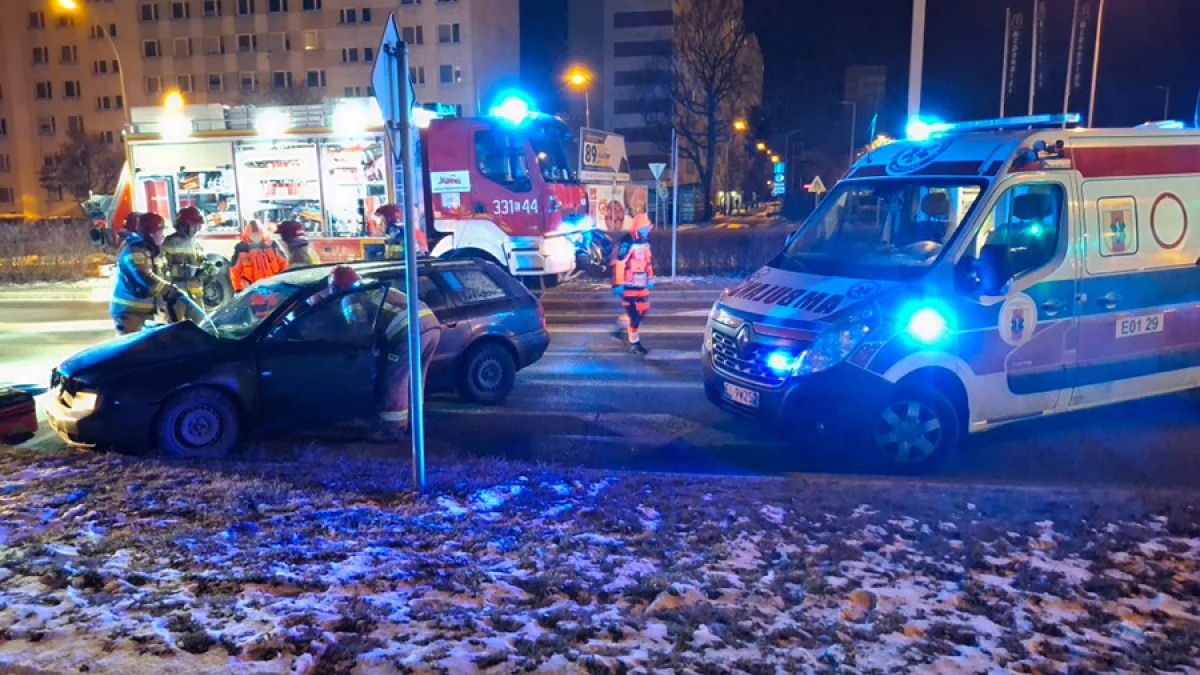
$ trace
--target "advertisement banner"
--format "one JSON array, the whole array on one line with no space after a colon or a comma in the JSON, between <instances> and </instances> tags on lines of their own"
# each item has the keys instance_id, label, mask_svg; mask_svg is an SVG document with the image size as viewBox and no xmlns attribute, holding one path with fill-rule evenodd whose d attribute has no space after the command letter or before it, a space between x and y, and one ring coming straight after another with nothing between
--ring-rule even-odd
<instances>
[{"instance_id":1,"label":"advertisement banner","mask_svg":"<svg viewBox=\"0 0 1200 675\"><path fill-rule=\"evenodd\" d=\"M634 216L647 211L648 189L644 184L627 184L613 185L594 184L587 186L589 209L589 215L598 229L610 232L625 232L631 229Z\"/></svg>"},{"instance_id":2,"label":"advertisement banner","mask_svg":"<svg viewBox=\"0 0 1200 675\"><path fill-rule=\"evenodd\" d=\"M1097 7L1094 0L1080 0L1078 7L1078 13L1074 29L1074 52L1071 56L1073 62L1071 88L1076 90L1090 87L1092 60L1095 36L1095 26L1097 15Z\"/></svg>"},{"instance_id":3,"label":"advertisement banner","mask_svg":"<svg viewBox=\"0 0 1200 675\"><path fill-rule=\"evenodd\" d=\"M1038 37L1035 47L1035 60L1037 67L1035 78L1037 90L1045 89L1046 84L1046 62L1045 45L1047 41L1046 36L1046 6L1044 1L1035 0L1035 25L1034 32Z\"/></svg>"},{"instance_id":4,"label":"advertisement banner","mask_svg":"<svg viewBox=\"0 0 1200 675\"><path fill-rule=\"evenodd\" d=\"M1021 47L1023 42L1025 29L1025 16L1020 13L1014 13L1010 15L1007 36L1007 61L1005 65L1007 73L1006 83L1008 96L1015 92L1016 81L1019 76L1019 67L1022 51Z\"/></svg>"},{"instance_id":5,"label":"advertisement banner","mask_svg":"<svg viewBox=\"0 0 1200 675\"><path fill-rule=\"evenodd\" d=\"M630 170L624 137L613 133L585 128L581 130L579 174L580 180L585 183L626 182L630 181Z\"/></svg>"}]
</instances>

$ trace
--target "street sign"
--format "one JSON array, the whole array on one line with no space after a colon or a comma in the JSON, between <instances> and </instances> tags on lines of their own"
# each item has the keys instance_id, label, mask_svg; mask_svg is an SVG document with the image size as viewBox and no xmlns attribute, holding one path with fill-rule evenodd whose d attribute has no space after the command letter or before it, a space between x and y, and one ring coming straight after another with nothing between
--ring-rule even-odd
<instances>
[{"instance_id":1,"label":"street sign","mask_svg":"<svg viewBox=\"0 0 1200 675\"><path fill-rule=\"evenodd\" d=\"M823 194L828 190L819 176L816 176L806 187L809 192L817 194Z\"/></svg>"},{"instance_id":2,"label":"street sign","mask_svg":"<svg viewBox=\"0 0 1200 675\"><path fill-rule=\"evenodd\" d=\"M420 307L416 258L416 229L423 225L415 215L416 153L411 115L416 96L409 77L409 57L407 45L400 39L394 14L390 14L386 23L371 78L372 85L384 119L393 155L402 177L401 205L404 216L405 243L404 248L407 327L407 349L409 369L409 427L413 460L413 480L415 489L423 489L425 484L424 430L423 411L424 389L420 334Z\"/></svg>"},{"instance_id":3,"label":"street sign","mask_svg":"<svg viewBox=\"0 0 1200 675\"><path fill-rule=\"evenodd\" d=\"M656 181L661 177L662 173L666 167L666 163L649 163L649 169L654 177Z\"/></svg>"},{"instance_id":4,"label":"street sign","mask_svg":"<svg viewBox=\"0 0 1200 675\"><path fill-rule=\"evenodd\" d=\"M377 54L381 57L376 59L371 76L371 84L383 117L387 123L386 127L394 158L399 159L402 144L397 134L402 102L406 100L411 104L416 99L408 72L396 72L400 65L398 56L404 45L400 37L394 14L390 14L386 24Z\"/></svg>"}]
</instances>

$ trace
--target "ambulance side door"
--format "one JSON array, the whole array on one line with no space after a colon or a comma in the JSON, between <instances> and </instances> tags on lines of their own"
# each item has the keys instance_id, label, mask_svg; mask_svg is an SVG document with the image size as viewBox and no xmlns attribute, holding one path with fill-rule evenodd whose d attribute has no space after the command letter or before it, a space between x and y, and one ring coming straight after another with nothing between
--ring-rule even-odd
<instances>
[{"instance_id":1,"label":"ambulance side door","mask_svg":"<svg viewBox=\"0 0 1200 675\"><path fill-rule=\"evenodd\" d=\"M1070 405L1081 408L1175 391L1200 385L1200 267L1200 239L1190 235L1189 222L1196 214L1187 210L1194 194L1194 176L1172 176L1092 178L1080 184L1085 206L1084 262L1080 277L1081 311L1079 338L1079 370Z\"/></svg>"},{"instance_id":2,"label":"ambulance side door","mask_svg":"<svg viewBox=\"0 0 1200 675\"><path fill-rule=\"evenodd\" d=\"M970 336L970 346L963 355L975 374L971 397L980 404L972 416L976 420L998 421L1055 411L1065 404L1075 366L1076 294L1076 256L1070 243L1076 226L1071 203L1072 186L1066 174L1031 173L1010 178L987 206L984 221L967 251L969 262L972 258L980 280L980 302L986 309L988 327Z\"/></svg>"}]
</instances>

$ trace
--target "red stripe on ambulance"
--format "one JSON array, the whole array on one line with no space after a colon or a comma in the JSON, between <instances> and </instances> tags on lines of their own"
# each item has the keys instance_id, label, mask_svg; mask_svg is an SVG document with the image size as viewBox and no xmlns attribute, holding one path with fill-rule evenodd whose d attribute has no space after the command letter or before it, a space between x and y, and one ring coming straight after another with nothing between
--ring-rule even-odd
<instances>
[{"instance_id":1,"label":"red stripe on ambulance","mask_svg":"<svg viewBox=\"0 0 1200 675\"><path fill-rule=\"evenodd\" d=\"M1075 147L1071 149L1070 156L1077 171L1085 178L1152 176L1200 173L1200 145L1172 145L1168 146L1145 146Z\"/></svg>"}]
</instances>

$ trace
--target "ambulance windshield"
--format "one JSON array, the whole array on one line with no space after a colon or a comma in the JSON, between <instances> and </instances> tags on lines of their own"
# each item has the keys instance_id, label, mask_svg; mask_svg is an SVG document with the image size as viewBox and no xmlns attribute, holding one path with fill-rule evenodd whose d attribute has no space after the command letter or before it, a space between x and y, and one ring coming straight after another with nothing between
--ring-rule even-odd
<instances>
[{"instance_id":1,"label":"ambulance windshield","mask_svg":"<svg viewBox=\"0 0 1200 675\"><path fill-rule=\"evenodd\" d=\"M887 179L843 182L823 200L772 265L783 268L820 274L898 280L915 279L932 265L973 207L985 184L981 181L923 178L908 180Z\"/></svg>"}]
</instances>

